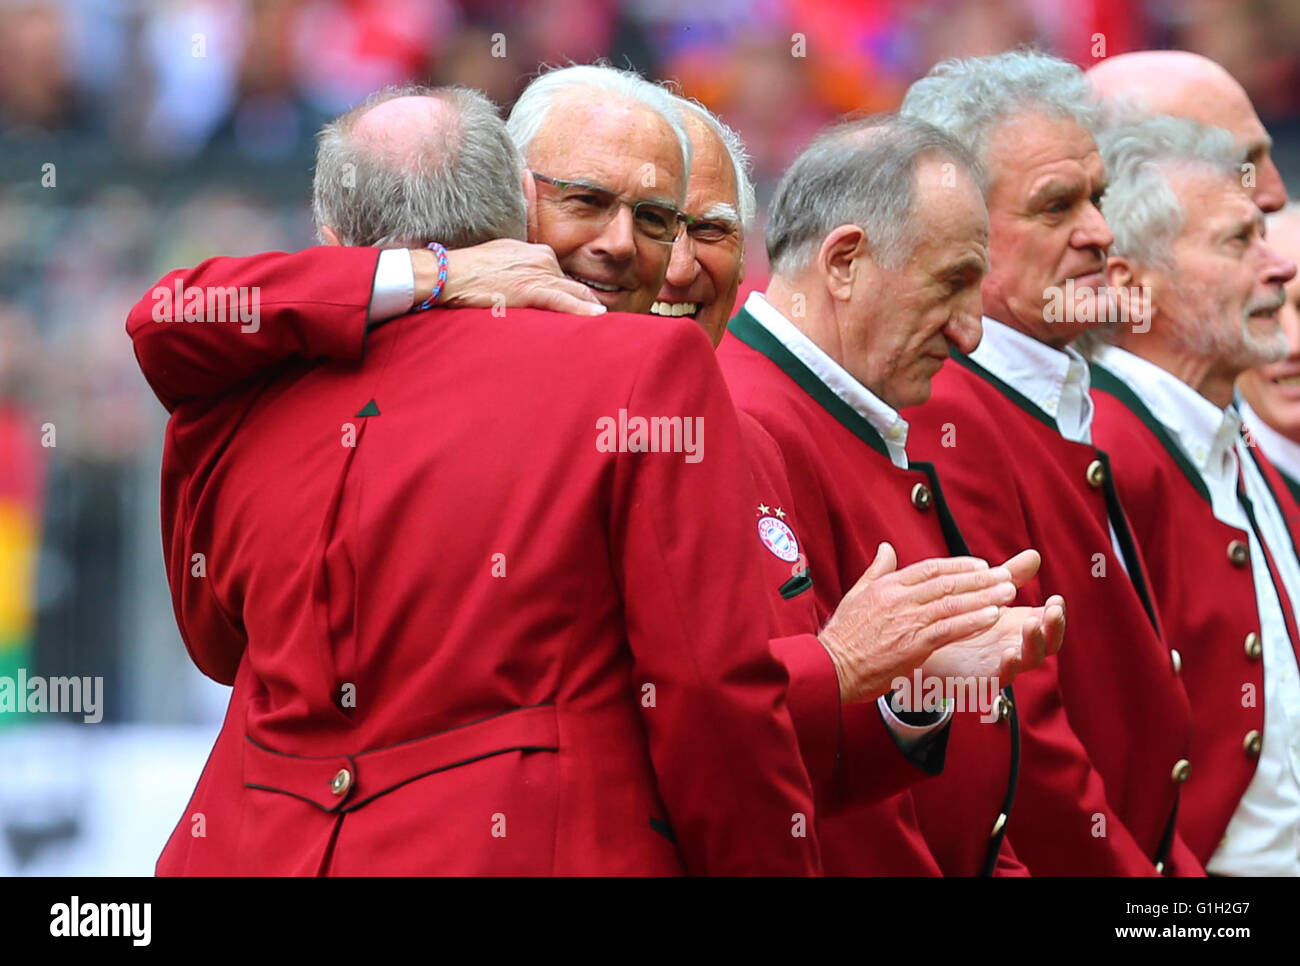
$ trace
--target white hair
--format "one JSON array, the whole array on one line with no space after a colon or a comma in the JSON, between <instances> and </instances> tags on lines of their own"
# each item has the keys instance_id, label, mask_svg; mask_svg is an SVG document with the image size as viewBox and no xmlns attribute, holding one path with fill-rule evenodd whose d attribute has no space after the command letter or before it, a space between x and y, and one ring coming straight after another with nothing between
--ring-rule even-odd
<instances>
[{"instance_id":1,"label":"white hair","mask_svg":"<svg viewBox=\"0 0 1300 966\"><path fill-rule=\"evenodd\" d=\"M1065 60L1031 49L1022 49L985 57L943 60L907 90L899 114L920 118L949 133L987 166L987 137L993 129L1011 117L1033 112L1070 119L1094 136L1101 122L1101 109L1082 70Z\"/></svg>"},{"instance_id":2,"label":"white hair","mask_svg":"<svg viewBox=\"0 0 1300 966\"><path fill-rule=\"evenodd\" d=\"M727 152L735 174L739 211L729 213L738 220L746 232L752 231L755 219L757 207L755 190L750 173L752 168L750 156L740 135L700 103L682 96L674 95L676 101L682 108L700 119L717 135ZM710 211L709 216L717 215Z\"/></svg>"},{"instance_id":3,"label":"white hair","mask_svg":"<svg viewBox=\"0 0 1300 966\"><path fill-rule=\"evenodd\" d=\"M1171 185L1169 175L1180 170L1201 169L1236 180L1240 177L1240 152L1230 132L1185 119L1162 115L1119 124L1102 132L1099 145L1111 179L1100 208L1115 238L1110 252L1156 267L1170 268L1170 247L1184 227L1186 215L1185 205Z\"/></svg>"},{"instance_id":4,"label":"white hair","mask_svg":"<svg viewBox=\"0 0 1300 966\"><path fill-rule=\"evenodd\" d=\"M540 132L547 116L559 95L577 89L636 103L653 111L668 124L680 147L683 164L683 186L688 182L693 151L691 143L672 94L636 73L601 64L591 64L552 68L541 74L528 85L517 100L506 121L507 130L520 154L526 158L528 147Z\"/></svg>"}]
</instances>

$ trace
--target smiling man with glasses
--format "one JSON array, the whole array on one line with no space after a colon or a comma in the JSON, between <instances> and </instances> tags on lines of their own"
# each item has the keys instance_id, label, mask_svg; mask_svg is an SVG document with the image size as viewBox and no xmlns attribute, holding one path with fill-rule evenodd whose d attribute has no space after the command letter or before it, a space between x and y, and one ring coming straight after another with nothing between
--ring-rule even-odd
<instances>
[{"instance_id":1,"label":"smiling man with glasses","mask_svg":"<svg viewBox=\"0 0 1300 966\"><path fill-rule=\"evenodd\" d=\"M633 74L592 65L580 65L542 73L522 94L510 114L506 127L533 175L524 179L530 212L529 239L550 245L565 276L585 285L610 311L648 313L667 271L673 242L681 229L693 147L670 94Z\"/></svg>"}]
</instances>

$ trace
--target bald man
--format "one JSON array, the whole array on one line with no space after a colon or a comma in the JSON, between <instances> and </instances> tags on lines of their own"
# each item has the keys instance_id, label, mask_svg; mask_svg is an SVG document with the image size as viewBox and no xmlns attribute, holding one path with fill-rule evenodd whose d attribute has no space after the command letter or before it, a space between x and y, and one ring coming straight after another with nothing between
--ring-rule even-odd
<instances>
[{"instance_id":1,"label":"bald man","mask_svg":"<svg viewBox=\"0 0 1300 966\"><path fill-rule=\"evenodd\" d=\"M1287 191L1271 155L1272 140L1257 114L1245 90L1225 68L1206 57L1192 52L1163 50L1126 53L1103 60L1086 73L1095 90L1118 110L1150 115L1165 114L1225 129L1232 134L1241 152L1243 184L1259 208L1267 213L1281 209L1287 203Z\"/></svg>"}]
</instances>

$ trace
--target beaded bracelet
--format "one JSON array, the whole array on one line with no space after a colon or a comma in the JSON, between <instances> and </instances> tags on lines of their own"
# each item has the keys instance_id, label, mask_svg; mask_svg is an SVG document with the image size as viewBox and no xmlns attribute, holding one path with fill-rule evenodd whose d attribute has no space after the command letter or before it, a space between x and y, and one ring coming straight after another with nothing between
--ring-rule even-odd
<instances>
[{"instance_id":1,"label":"beaded bracelet","mask_svg":"<svg viewBox=\"0 0 1300 966\"><path fill-rule=\"evenodd\" d=\"M437 242L432 242L426 247L434 252L438 262L438 277L431 295L414 310L417 311L425 311L433 307L441 293L447 279L448 269L448 257L446 248Z\"/></svg>"}]
</instances>

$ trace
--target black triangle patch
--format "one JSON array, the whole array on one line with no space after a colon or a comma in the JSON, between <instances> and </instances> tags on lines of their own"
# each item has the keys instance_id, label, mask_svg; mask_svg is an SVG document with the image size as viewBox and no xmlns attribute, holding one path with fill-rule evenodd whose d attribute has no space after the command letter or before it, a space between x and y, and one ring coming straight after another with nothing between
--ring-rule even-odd
<instances>
[{"instance_id":1,"label":"black triangle patch","mask_svg":"<svg viewBox=\"0 0 1300 966\"><path fill-rule=\"evenodd\" d=\"M356 417L370 417L380 415L380 412L374 399L372 398L356 415Z\"/></svg>"}]
</instances>

